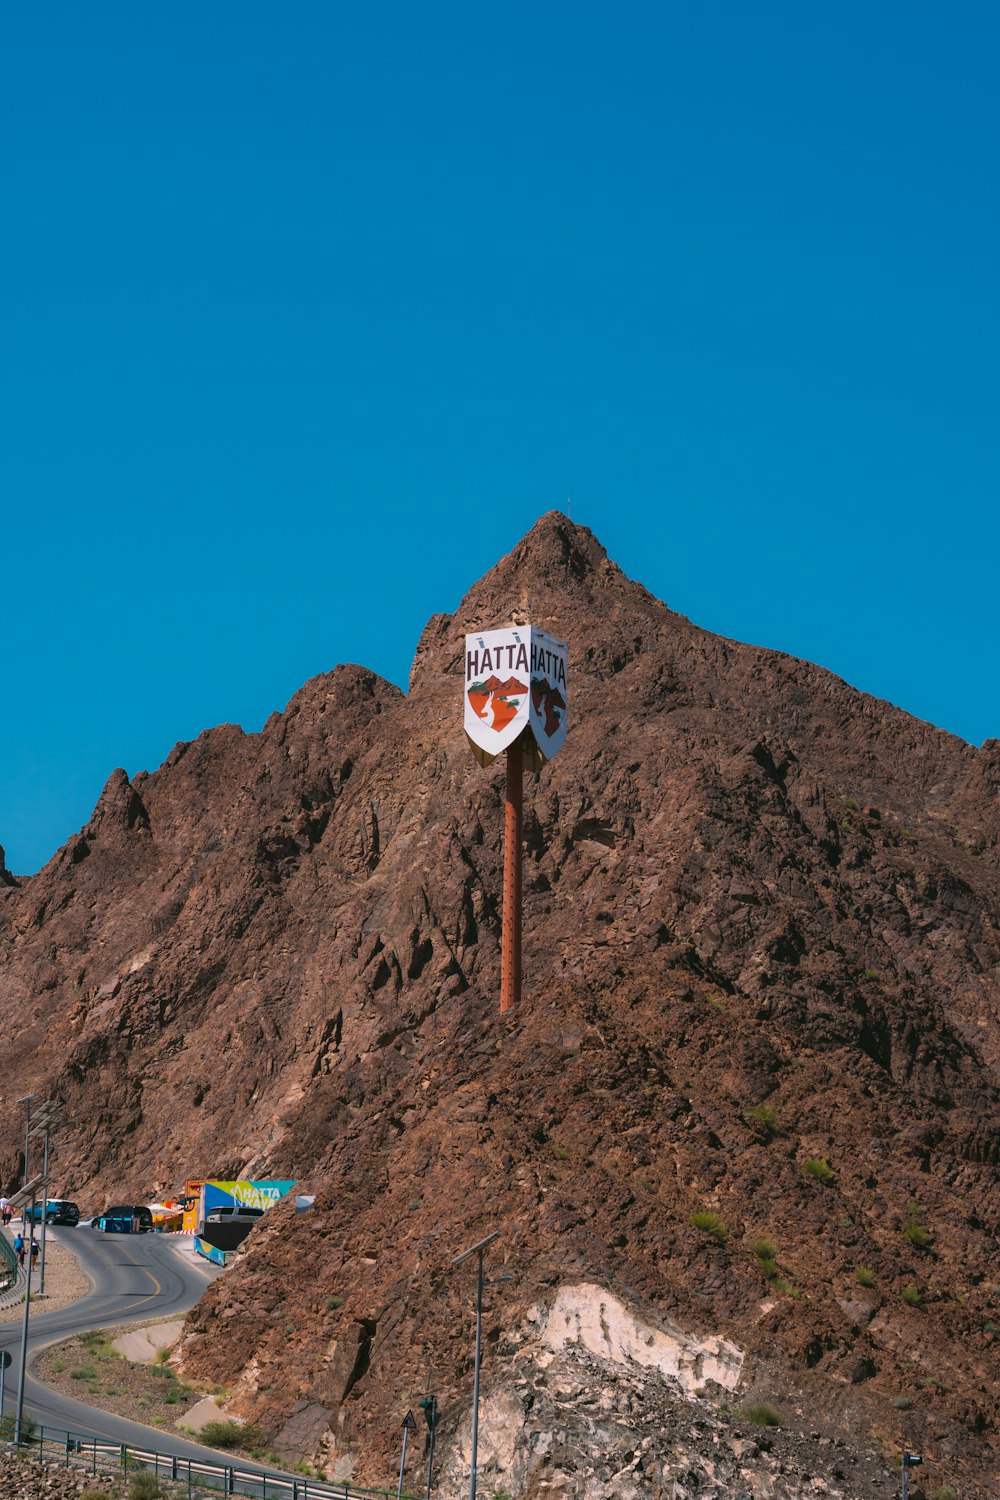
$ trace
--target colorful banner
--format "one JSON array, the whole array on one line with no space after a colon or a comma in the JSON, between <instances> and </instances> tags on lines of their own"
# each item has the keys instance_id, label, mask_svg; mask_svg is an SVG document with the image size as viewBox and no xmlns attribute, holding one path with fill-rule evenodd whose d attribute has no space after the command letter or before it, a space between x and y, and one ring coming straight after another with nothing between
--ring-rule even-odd
<instances>
[{"instance_id":1,"label":"colorful banner","mask_svg":"<svg viewBox=\"0 0 1000 1500\"><path fill-rule=\"evenodd\" d=\"M199 1202L196 1233L203 1233L207 1214L217 1207L238 1204L248 1207L266 1210L275 1204L296 1186L296 1180L208 1180L203 1184Z\"/></svg>"}]
</instances>

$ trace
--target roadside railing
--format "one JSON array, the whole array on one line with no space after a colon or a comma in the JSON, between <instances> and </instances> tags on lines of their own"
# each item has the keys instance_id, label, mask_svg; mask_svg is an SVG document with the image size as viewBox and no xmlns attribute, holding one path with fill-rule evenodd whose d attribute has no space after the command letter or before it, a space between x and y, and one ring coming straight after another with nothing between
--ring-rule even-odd
<instances>
[{"instance_id":1,"label":"roadside railing","mask_svg":"<svg viewBox=\"0 0 1000 1500\"><path fill-rule=\"evenodd\" d=\"M20 1273L17 1257L12 1244L5 1233L0 1232L0 1298L13 1289L17 1284Z\"/></svg>"},{"instance_id":2,"label":"roadside railing","mask_svg":"<svg viewBox=\"0 0 1000 1500\"><path fill-rule=\"evenodd\" d=\"M220 1495L249 1497L253 1500L396 1500L396 1491L362 1488L349 1481L335 1483L305 1476L300 1477L199 1459L189 1459L39 1425L33 1427L26 1421L19 1450L47 1462L80 1468L92 1475L134 1476L142 1471L153 1475L160 1486L170 1486L166 1494L191 1500ZM0 1445L13 1450L14 1443ZM402 1500L415 1500L405 1494Z\"/></svg>"}]
</instances>

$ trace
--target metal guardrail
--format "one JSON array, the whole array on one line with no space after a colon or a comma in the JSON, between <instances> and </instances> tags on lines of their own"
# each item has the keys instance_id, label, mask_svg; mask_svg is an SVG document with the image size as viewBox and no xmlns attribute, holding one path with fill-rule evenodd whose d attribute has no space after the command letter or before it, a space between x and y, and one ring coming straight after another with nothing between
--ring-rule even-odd
<instances>
[{"instance_id":1,"label":"metal guardrail","mask_svg":"<svg viewBox=\"0 0 1000 1500\"><path fill-rule=\"evenodd\" d=\"M24 1276L20 1269L16 1254L6 1232L0 1231L0 1299L4 1304L11 1299L8 1294L12 1293L19 1285L23 1286Z\"/></svg>"},{"instance_id":2,"label":"metal guardrail","mask_svg":"<svg viewBox=\"0 0 1000 1500\"><path fill-rule=\"evenodd\" d=\"M260 1471L205 1460L188 1459L39 1425L24 1432L19 1450L45 1461L81 1468L88 1474L126 1476L146 1472L153 1475L161 1486L169 1486L165 1493L181 1500L196 1500L219 1495L248 1497L252 1500L396 1500L396 1491L364 1488L347 1481L334 1484L326 1480ZM417 1500L405 1493L402 1500ZM13 1450L13 1442L1 1445Z\"/></svg>"},{"instance_id":3,"label":"metal guardrail","mask_svg":"<svg viewBox=\"0 0 1000 1500\"><path fill-rule=\"evenodd\" d=\"M16 1255L11 1242L5 1233L0 1233L0 1290L4 1289L16 1280L19 1267Z\"/></svg>"}]
</instances>

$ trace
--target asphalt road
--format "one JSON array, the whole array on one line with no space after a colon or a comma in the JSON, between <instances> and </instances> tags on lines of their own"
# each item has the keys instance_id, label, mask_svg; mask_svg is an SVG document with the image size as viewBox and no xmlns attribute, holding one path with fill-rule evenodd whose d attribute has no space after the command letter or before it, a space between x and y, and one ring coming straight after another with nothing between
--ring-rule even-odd
<instances>
[{"instance_id":1,"label":"asphalt road","mask_svg":"<svg viewBox=\"0 0 1000 1500\"><path fill-rule=\"evenodd\" d=\"M25 1385L25 1412L40 1423L80 1435L152 1449L168 1455L233 1463L233 1455L218 1453L157 1428L143 1426L55 1392L29 1374L32 1356L45 1346L85 1330L182 1314L197 1302L214 1276L222 1272L209 1265L191 1264L160 1235L107 1235L85 1228L48 1230L73 1251L92 1285L92 1291L73 1304L49 1314L33 1313L29 1320L28 1373ZM12 1362L6 1372L5 1409L11 1413L16 1407L22 1325L20 1319L0 1326L0 1349L9 1349ZM240 1467L258 1468L240 1459Z\"/></svg>"}]
</instances>

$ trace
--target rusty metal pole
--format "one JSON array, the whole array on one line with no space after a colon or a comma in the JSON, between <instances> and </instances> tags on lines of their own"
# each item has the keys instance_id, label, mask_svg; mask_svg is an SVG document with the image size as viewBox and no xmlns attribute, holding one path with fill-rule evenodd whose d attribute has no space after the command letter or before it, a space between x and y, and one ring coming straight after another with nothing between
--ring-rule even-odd
<instances>
[{"instance_id":1,"label":"rusty metal pole","mask_svg":"<svg viewBox=\"0 0 1000 1500\"><path fill-rule=\"evenodd\" d=\"M506 751L506 784L501 954L501 990L500 1013L504 1014L520 1003L521 998L522 956L521 950L522 894L523 776L522 741L520 737Z\"/></svg>"}]
</instances>

